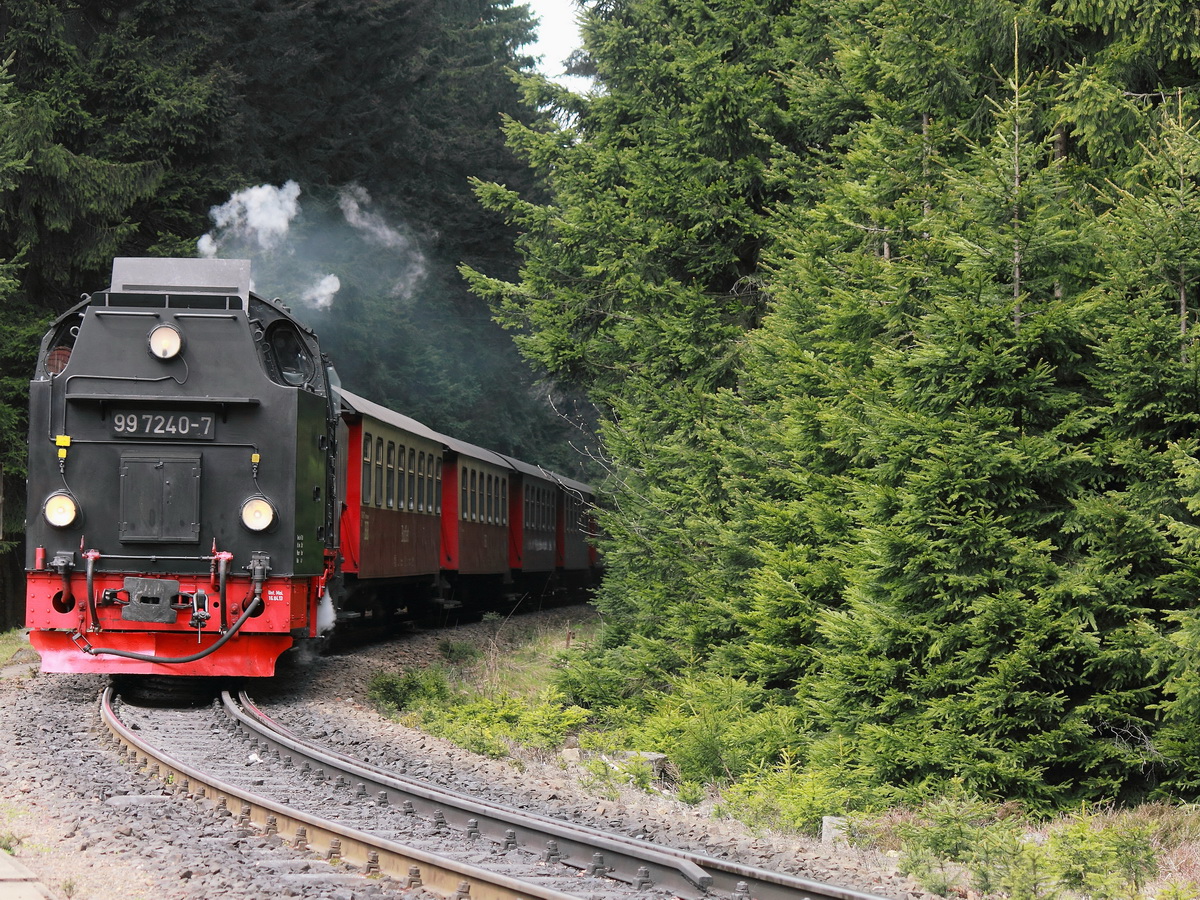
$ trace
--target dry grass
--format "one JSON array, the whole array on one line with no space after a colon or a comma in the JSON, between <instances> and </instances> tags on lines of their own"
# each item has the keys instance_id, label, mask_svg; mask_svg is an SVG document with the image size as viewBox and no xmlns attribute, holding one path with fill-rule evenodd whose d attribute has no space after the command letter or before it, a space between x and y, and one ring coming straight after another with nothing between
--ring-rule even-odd
<instances>
[{"instance_id":1,"label":"dry grass","mask_svg":"<svg viewBox=\"0 0 1200 900\"><path fill-rule=\"evenodd\" d=\"M485 695L503 694L531 698L541 694L552 683L558 654L589 641L599 628L599 619L591 608L572 608L571 615L552 625L531 625L519 618L497 618L491 621L488 637L475 646L477 653L463 669L464 680L474 689Z\"/></svg>"},{"instance_id":2,"label":"dry grass","mask_svg":"<svg viewBox=\"0 0 1200 900\"><path fill-rule=\"evenodd\" d=\"M1200 808L1191 804L1172 804L1156 802L1125 810L1107 810L1097 814L1097 818L1104 824L1119 828L1140 827L1149 830L1159 864L1157 876L1149 886L1149 896L1161 896L1171 884L1181 889L1184 896L1200 896Z\"/></svg>"}]
</instances>

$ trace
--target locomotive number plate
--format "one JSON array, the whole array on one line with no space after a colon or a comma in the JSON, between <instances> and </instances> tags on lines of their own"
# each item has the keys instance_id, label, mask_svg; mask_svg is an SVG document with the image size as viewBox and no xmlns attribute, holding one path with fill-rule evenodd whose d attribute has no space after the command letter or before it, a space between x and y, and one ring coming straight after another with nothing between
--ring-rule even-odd
<instances>
[{"instance_id":1,"label":"locomotive number plate","mask_svg":"<svg viewBox=\"0 0 1200 900\"><path fill-rule=\"evenodd\" d=\"M178 440L213 440L215 436L215 416L209 413L152 411L115 411L110 421L111 432L115 437L124 438Z\"/></svg>"}]
</instances>

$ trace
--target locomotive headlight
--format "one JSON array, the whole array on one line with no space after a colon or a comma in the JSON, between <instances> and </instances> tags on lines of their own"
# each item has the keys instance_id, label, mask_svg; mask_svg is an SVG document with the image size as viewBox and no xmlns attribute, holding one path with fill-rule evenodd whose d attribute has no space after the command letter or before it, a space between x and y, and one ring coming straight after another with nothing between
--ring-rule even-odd
<instances>
[{"instance_id":1,"label":"locomotive headlight","mask_svg":"<svg viewBox=\"0 0 1200 900\"><path fill-rule=\"evenodd\" d=\"M243 525L252 531L259 532L266 530L275 522L276 512L273 506L265 497L256 496L246 500L241 509L241 518Z\"/></svg>"},{"instance_id":2,"label":"locomotive headlight","mask_svg":"<svg viewBox=\"0 0 1200 900\"><path fill-rule=\"evenodd\" d=\"M47 499L43 508L44 516L49 524L58 528L65 528L75 522L78 516L78 505L72 496L65 492L56 492Z\"/></svg>"},{"instance_id":3,"label":"locomotive headlight","mask_svg":"<svg viewBox=\"0 0 1200 900\"><path fill-rule=\"evenodd\" d=\"M175 326L168 324L159 324L152 329L148 337L149 350L152 356L164 360L172 359L180 353L183 347L183 337L181 333Z\"/></svg>"}]
</instances>

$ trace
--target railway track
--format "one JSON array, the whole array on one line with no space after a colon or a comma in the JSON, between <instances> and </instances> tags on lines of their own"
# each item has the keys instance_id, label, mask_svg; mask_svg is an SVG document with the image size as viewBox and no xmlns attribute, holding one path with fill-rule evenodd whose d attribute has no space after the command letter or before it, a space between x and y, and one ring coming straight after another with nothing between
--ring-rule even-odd
<instances>
[{"instance_id":1,"label":"railway track","mask_svg":"<svg viewBox=\"0 0 1200 900\"><path fill-rule=\"evenodd\" d=\"M690 853L486 802L373 766L307 740L270 718L245 695L223 694L219 705L199 710L153 710L122 705L109 690L101 699L101 717L125 752L152 775L233 815L242 827L277 836L295 847L395 879L402 887L419 885L452 900L607 898L679 898L683 900L879 900L874 895Z\"/></svg>"}]
</instances>

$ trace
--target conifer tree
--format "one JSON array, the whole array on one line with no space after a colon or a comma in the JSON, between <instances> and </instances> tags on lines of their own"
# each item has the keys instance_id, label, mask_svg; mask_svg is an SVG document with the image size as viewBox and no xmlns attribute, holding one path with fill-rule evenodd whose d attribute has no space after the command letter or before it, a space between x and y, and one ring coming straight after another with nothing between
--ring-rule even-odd
<instances>
[{"instance_id":1,"label":"conifer tree","mask_svg":"<svg viewBox=\"0 0 1200 900\"><path fill-rule=\"evenodd\" d=\"M1105 559L1088 531L1080 532L1078 512L1104 487L1103 468L1090 444L1097 426L1097 396L1091 385L1089 274L1093 266L1088 209L1074 189L1051 135L1036 130L1035 83L1012 79L1013 97L998 108L994 135L945 176L945 197L931 218L931 240L941 248L941 265L927 267L929 301L905 343L879 349L871 391L863 408L862 452L869 459L870 479L858 483L857 534L847 553L847 609L827 613L821 627L828 649L817 688L830 732L855 744L857 758L880 782L910 784L958 778L979 793L1053 804L1075 797L1115 797L1138 786L1136 751L1111 738L1151 727L1148 707L1154 698L1148 660L1129 658L1145 637L1146 596L1114 602Z\"/></svg>"},{"instance_id":2,"label":"conifer tree","mask_svg":"<svg viewBox=\"0 0 1200 900\"><path fill-rule=\"evenodd\" d=\"M714 389L732 383L740 336L759 319L763 300L756 275L769 207L784 185L768 183L765 169L774 138L791 130L773 71L782 61L772 34L787 17L782 5L766 0L736 0L718 5L630 0L592 7L584 34L602 89L585 99L566 95L547 84L528 83L532 101L557 106L559 120L534 128L510 124L509 140L544 179L551 201L544 205L497 184L481 185L481 196L490 207L505 210L523 232L518 245L526 260L518 283L468 271L475 289L488 298L527 355L554 375L582 385L607 414L602 428L613 502L605 519L607 579L600 605L621 613L622 627L698 653L725 637L731 625L725 609L708 605L713 525L725 496L709 427Z\"/></svg>"},{"instance_id":3,"label":"conifer tree","mask_svg":"<svg viewBox=\"0 0 1200 900\"><path fill-rule=\"evenodd\" d=\"M44 317L18 299L20 263L12 259L0 259L0 306L6 312L0 320L0 448L0 465L5 479L4 496L20 498L25 472L25 446L28 380L24 373L35 357ZM28 153L24 152L13 126L18 114L17 104L12 98L12 81L8 69L10 61L0 59L0 194L14 186L28 163ZM20 504L10 502L5 506L6 522L0 523L6 535L19 530L23 514Z\"/></svg>"},{"instance_id":4,"label":"conifer tree","mask_svg":"<svg viewBox=\"0 0 1200 900\"><path fill-rule=\"evenodd\" d=\"M1098 370L1094 380L1108 404L1101 441L1096 442L1106 465L1107 489L1081 509L1078 526L1106 574L1106 607L1097 614L1111 620L1144 608L1139 635L1128 634L1124 643L1155 665L1153 675L1166 678L1162 728L1122 732L1120 738L1144 749L1157 771L1183 785L1200 784L1197 719L1200 705L1196 673L1200 636L1194 601L1200 591L1199 464L1200 390L1196 297L1200 276L1200 148L1195 101L1179 92L1167 102L1139 113L1147 122L1138 129L1152 132L1137 170L1107 197L1113 206L1103 219L1103 325L1099 331ZM1112 665L1113 672L1130 669L1131 659Z\"/></svg>"},{"instance_id":5,"label":"conifer tree","mask_svg":"<svg viewBox=\"0 0 1200 900\"><path fill-rule=\"evenodd\" d=\"M13 54L12 73L17 111L12 134L30 160L15 184L1 196L8 215L0 226L0 256L23 257L22 295L39 306L60 311L75 300L82 289L100 284L114 256L162 245L175 248L181 232L192 233L203 221L202 199L212 189L200 160L212 145L216 88L211 77L193 68L190 54L163 53L152 32L169 16L170 8L141 2L84 6L53 0L18 0L5 4L0 55Z\"/></svg>"}]
</instances>

